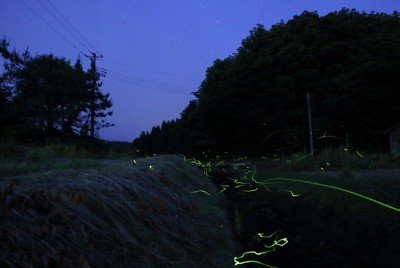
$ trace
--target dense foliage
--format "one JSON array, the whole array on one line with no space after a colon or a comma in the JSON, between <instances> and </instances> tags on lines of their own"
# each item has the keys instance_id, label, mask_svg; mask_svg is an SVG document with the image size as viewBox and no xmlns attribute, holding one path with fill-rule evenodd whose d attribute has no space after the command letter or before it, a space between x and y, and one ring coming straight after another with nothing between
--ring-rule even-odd
<instances>
[{"instance_id":1,"label":"dense foliage","mask_svg":"<svg viewBox=\"0 0 400 268\"><path fill-rule=\"evenodd\" d=\"M8 51L9 42L3 39L0 46L0 52L4 60L4 67L5 71L0 77L0 113L2 140L11 140L17 142L25 142L29 141L36 142L56 137L77 136L77 135L94 137L99 128L109 126L103 119L113 113L108 110L113 105L108 94L103 94L100 90L100 77L93 62L90 69L85 73L79 57L74 65L64 58L59 58L51 54L47 55L39 55L32 57L27 50L21 55L15 51Z\"/></svg>"},{"instance_id":2,"label":"dense foliage","mask_svg":"<svg viewBox=\"0 0 400 268\"><path fill-rule=\"evenodd\" d=\"M388 140L383 131L398 123L400 116L400 49L400 16L396 11L392 14L359 12L355 10L343 9L320 17L316 12L306 11L286 22L275 24L268 30L262 25L257 25L242 42L236 53L222 60L218 59L207 70L205 78L195 95L196 99L191 101L178 120L163 123L162 127L154 127L150 133L143 133L134 143L135 147L147 153L176 152L195 154L204 151L258 154L280 151L286 152L305 151L308 146L308 123L306 93L311 94L311 109L315 148L335 146L349 142L359 149L374 151L387 150Z\"/></svg>"}]
</instances>

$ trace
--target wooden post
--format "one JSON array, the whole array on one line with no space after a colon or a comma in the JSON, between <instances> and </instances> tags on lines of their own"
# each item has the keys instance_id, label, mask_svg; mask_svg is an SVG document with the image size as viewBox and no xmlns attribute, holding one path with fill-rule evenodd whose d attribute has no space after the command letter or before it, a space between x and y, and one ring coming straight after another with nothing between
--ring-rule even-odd
<instances>
[{"instance_id":1,"label":"wooden post","mask_svg":"<svg viewBox=\"0 0 400 268\"><path fill-rule=\"evenodd\" d=\"M306 95L307 103L308 115L308 119L309 137L309 148L311 156L312 159L314 155L313 135L312 130L312 122L310 102L310 95L308 91Z\"/></svg>"}]
</instances>

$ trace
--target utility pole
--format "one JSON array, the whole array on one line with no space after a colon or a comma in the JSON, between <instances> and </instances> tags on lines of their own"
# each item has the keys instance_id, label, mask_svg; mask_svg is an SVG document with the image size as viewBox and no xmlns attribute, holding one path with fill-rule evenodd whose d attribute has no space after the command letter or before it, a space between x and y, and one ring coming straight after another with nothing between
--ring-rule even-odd
<instances>
[{"instance_id":1,"label":"utility pole","mask_svg":"<svg viewBox=\"0 0 400 268\"><path fill-rule=\"evenodd\" d=\"M314 155L313 135L312 130L312 124L311 109L310 100L310 96L309 92L307 92L306 97L307 101L308 117L309 136L309 148L311 156L312 159Z\"/></svg>"},{"instance_id":2,"label":"utility pole","mask_svg":"<svg viewBox=\"0 0 400 268\"><path fill-rule=\"evenodd\" d=\"M96 125L95 117L96 109L95 105L96 97L96 91L97 87L98 75L99 75L96 68L96 59L98 58L102 58L104 57L100 54L95 53L90 51L91 55L89 55L83 54L90 59L91 63L90 71L91 77L90 86L89 91L90 89L90 106L89 110L90 122L90 137L93 138L95 137L95 123Z\"/></svg>"}]
</instances>

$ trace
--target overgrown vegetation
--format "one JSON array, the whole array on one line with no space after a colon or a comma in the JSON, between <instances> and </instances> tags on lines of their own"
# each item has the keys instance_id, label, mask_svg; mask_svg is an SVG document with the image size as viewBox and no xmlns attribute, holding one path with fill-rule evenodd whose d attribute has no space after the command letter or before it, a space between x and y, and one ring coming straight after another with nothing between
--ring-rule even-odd
<instances>
[{"instance_id":1,"label":"overgrown vegetation","mask_svg":"<svg viewBox=\"0 0 400 268\"><path fill-rule=\"evenodd\" d=\"M223 196L217 194L217 188L197 169L185 163L181 158L174 156L162 156L144 159L138 159L133 167L122 164L101 170L63 171L53 171L26 176L4 177L0 180L0 267L7 267L179 267L232 267L232 259L235 253L235 245L224 210L225 204ZM207 198L195 192L202 188L213 195Z\"/></svg>"},{"instance_id":2,"label":"overgrown vegetation","mask_svg":"<svg viewBox=\"0 0 400 268\"><path fill-rule=\"evenodd\" d=\"M286 165L286 169L270 168L278 162L268 159L218 157L213 160L180 159L173 156L160 156L109 165L98 166L94 169L62 170L18 176L15 184L10 176L3 176L0 183L3 215L0 235L9 239L1 245L6 245L7 249L1 259L6 267L13 267L13 263L35 262L48 267L56 265L72 266L81 265L119 265L133 267L206 267L231 267L235 265L257 266L276 265L280 267L333 266L374 266L396 267L399 263L396 243L400 237L399 231L400 213L389 207L400 208L397 195L400 190L397 176L356 176L357 170L351 170L355 176L346 177L340 168L335 177L323 176L328 173L302 172L299 168L309 166L301 156L304 165L288 168L288 159L280 163ZM75 155L73 147L51 145L53 152L58 151L60 155ZM27 255L28 246L44 238L49 239L35 248L34 254ZM192 168L191 163L201 167L208 178ZM16 225L19 232L11 232L10 226ZM369 198L382 202L386 207L367 199ZM50 234L48 230L60 230L57 234ZM379 239L385 243L368 243ZM349 192L364 195L365 199ZM16 256L24 256L19 261ZM17 225L14 221L25 224ZM15 150L22 147L11 147Z\"/></svg>"},{"instance_id":3,"label":"overgrown vegetation","mask_svg":"<svg viewBox=\"0 0 400 268\"><path fill-rule=\"evenodd\" d=\"M114 161L131 159L134 155L129 142L112 142L97 140L91 140L88 142L78 139L65 143L59 142L41 146L41 145L34 146L30 145L20 145L13 143L0 143L0 176L22 174L53 169L79 169L91 167L100 167L106 164L110 161Z\"/></svg>"},{"instance_id":4,"label":"overgrown vegetation","mask_svg":"<svg viewBox=\"0 0 400 268\"><path fill-rule=\"evenodd\" d=\"M341 147L336 148L329 148L316 152L313 154L295 153L289 156L282 154L271 154L261 158L254 158L255 161L261 163L262 166L274 169L297 171L317 171L324 172L335 171L350 172L358 170L392 169L398 168L398 156L387 154L365 154L351 148ZM258 159L263 159L260 161L256 160Z\"/></svg>"},{"instance_id":5,"label":"overgrown vegetation","mask_svg":"<svg viewBox=\"0 0 400 268\"><path fill-rule=\"evenodd\" d=\"M228 196L230 216L237 237L242 243L242 250L245 254L234 259L237 265L253 264L257 266L283 267L397 267L400 263L398 259L400 252L396 243L400 237L400 205L398 194L400 190L399 175L394 173L390 176L383 174L366 174L348 177L342 173L335 177L324 177L323 173L310 175L310 173L285 171L268 168L269 162L263 158L255 162L244 158L232 159L229 163L220 158L203 162L197 160L193 162L202 167L220 189L220 193Z\"/></svg>"}]
</instances>

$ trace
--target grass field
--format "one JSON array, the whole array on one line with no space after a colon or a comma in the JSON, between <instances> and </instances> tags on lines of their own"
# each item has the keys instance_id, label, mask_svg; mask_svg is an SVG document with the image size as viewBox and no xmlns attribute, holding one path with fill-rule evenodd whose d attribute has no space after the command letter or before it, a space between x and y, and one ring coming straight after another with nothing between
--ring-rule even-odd
<instances>
[{"instance_id":1,"label":"grass field","mask_svg":"<svg viewBox=\"0 0 400 268\"><path fill-rule=\"evenodd\" d=\"M11 143L0 143L0 176L24 174L43 171L54 170L83 169L93 167L100 168L108 162L119 160L125 160L132 159L133 155L129 150L124 150L119 148L113 149L113 144L102 143L98 146L102 149L95 149L88 150L83 147L73 144L52 143L45 146L30 146L18 145ZM124 144L128 147L129 143ZM123 146L119 144L117 146Z\"/></svg>"}]
</instances>

